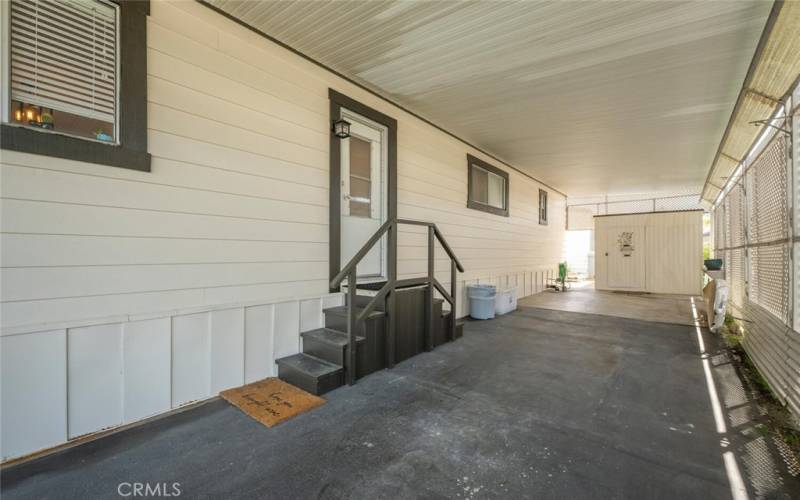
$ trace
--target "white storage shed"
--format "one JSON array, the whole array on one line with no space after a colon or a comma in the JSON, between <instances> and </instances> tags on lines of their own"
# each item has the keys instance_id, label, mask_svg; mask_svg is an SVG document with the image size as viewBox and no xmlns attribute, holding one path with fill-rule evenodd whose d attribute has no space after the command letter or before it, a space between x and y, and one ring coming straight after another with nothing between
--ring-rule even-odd
<instances>
[{"instance_id":1,"label":"white storage shed","mask_svg":"<svg viewBox=\"0 0 800 500\"><path fill-rule=\"evenodd\" d=\"M596 288L602 290L632 291L671 294L700 294L702 286L702 267L703 263L702 248L702 210L661 212L621 215L595 216Z\"/></svg>"}]
</instances>

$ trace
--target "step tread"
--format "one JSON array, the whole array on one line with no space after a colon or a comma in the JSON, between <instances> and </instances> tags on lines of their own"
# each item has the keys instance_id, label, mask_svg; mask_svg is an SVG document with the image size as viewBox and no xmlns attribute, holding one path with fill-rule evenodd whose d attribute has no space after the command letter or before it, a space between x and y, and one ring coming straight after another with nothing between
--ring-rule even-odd
<instances>
[{"instance_id":1,"label":"step tread","mask_svg":"<svg viewBox=\"0 0 800 500\"><path fill-rule=\"evenodd\" d=\"M303 332L300 335L304 338L311 338L318 341L339 347L342 347L348 345L349 341L347 333L334 329L324 328L325 327ZM362 336L356 336L357 343L363 343L366 339Z\"/></svg>"},{"instance_id":2,"label":"step tread","mask_svg":"<svg viewBox=\"0 0 800 500\"><path fill-rule=\"evenodd\" d=\"M278 365L285 365L296 369L316 378L336 373L343 370L342 366L338 365L304 353L300 353L275 360Z\"/></svg>"},{"instance_id":3,"label":"step tread","mask_svg":"<svg viewBox=\"0 0 800 500\"><path fill-rule=\"evenodd\" d=\"M322 310L326 313L331 313L346 316L348 311L348 306L338 306L332 307ZM386 312L373 310L368 316L367 319L382 317L386 315ZM355 307L358 316L363 309L364 308L359 307Z\"/></svg>"}]
</instances>

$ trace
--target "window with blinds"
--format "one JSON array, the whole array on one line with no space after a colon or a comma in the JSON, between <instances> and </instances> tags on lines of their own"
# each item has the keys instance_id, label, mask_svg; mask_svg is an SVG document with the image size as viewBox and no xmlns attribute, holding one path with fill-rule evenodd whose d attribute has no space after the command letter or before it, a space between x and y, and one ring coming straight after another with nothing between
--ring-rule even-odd
<instances>
[{"instance_id":1,"label":"window with blinds","mask_svg":"<svg viewBox=\"0 0 800 500\"><path fill-rule=\"evenodd\" d=\"M118 5L104 0L12 0L10 7L10 104L12 123L108 142L116 142L118 70Z\"/></svg>"}]
</instances>

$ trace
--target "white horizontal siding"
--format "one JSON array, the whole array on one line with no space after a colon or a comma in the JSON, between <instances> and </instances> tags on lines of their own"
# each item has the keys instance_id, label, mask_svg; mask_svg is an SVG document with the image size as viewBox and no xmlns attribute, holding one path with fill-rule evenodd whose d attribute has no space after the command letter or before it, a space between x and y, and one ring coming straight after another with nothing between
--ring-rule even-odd
<instances>
[{"instance_id":1,"label":"white horizontal siding","mask_svg":"<svg viewBox=\"0 0 800 500\"><path fill-rule=\"evenodd\" d=\"M466 153L483 156L460 142L197 4L154 2L148 22L149 149L153 155L152 172L145 173L4 151L2 162L2 228L3 326L16 328L114 315L138 314L257 300L273 300L324 292L327 273L328 209L328 87L336 88L398 119L399 216L436 222L467 268L463 280L483 279L553 268L560 257L564 210L562 197L551 193L549 226L538 225L538 183L510 169L510 218L467 209ZM403 277L425 273L426 237L415 228L401 229L398 270ZM449 262L439 250L436 265L441 281L449 282Z\"/></svg>"},{"instance_id":2,"label":"white horizontal siding","mask_svg":"<svg viewBox=\"0 0 800 500\"><path fill-rule=\"evenodd\" d=\"M341 303L340 295L328 295L329 112L328 89L332 87L398 120L398 215L436 222L467 269L458 279L459 315L467 314L465 286L475 282L517 287L521 296L540 291L560 258L565 216L563 197L550 191L550 225L538 225L538 183L491 159L403 111L194 2L152 2L148 24L148 148L153 157L151 173L5 151L0 160L0 278L2 285L3 409L3 433L2 458L12 458L66 441L71 437L135 421L215 394L221 389L275 374L274 359L300 350L299 332L322 325L322 308ZM510 172L510 217L505 218L466 208L468 152ZM399 271L403 278L426 273L427 235L416 227L402 227L399 238ZM54 406L45 407L6 384L7 379L49 396ZM443 250L436 248L436 277L449 288L450 266ZM6 355L32 360L29 365L8 360Z\"/></svg>"}]
</instances>

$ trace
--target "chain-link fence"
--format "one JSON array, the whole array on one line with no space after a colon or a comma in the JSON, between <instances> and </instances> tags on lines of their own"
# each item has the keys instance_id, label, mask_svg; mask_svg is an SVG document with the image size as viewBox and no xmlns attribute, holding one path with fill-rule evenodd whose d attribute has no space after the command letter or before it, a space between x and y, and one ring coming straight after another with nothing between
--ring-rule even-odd
<instances>
[{"instance_id":1,"label":"chain-link fence","mask_svg":"<svg viewBox=\"0 0 800 500\"><path fill-rule=\"evenodd\" d=\"M742 165L742 172L721 200L717 202L712 212L712 219L715 257L724 259L725 277L730 287L729 308L734 316L744 319L746 334L742 344L777 394L788 403L796 415L800 416L800 333L795 331L792 286L794 275L792 256L796 250L790 215L793 199L791 186L795 183L791 155L792 137L783 126L772 129L772 136L752 152L750 157Z\"/></svg>"},{"instance_id":2,"label":"chain-link fence","mask_svg":"<svg viewBox=\"0 0 800 500\"><path fill-rule=\"evenodd\" d=\"M613 215L658 212L693 210L701 209L699 194L614 201L607 201L592 203L581 203L567 206L567 230L578 230L593 229L593 222L592 217L598 215Z\"/></svg>"}]
</instances>

